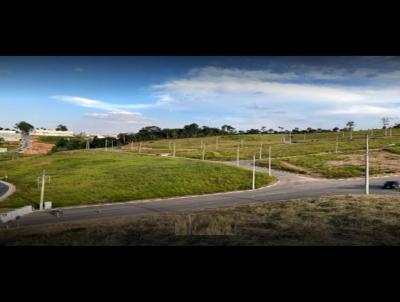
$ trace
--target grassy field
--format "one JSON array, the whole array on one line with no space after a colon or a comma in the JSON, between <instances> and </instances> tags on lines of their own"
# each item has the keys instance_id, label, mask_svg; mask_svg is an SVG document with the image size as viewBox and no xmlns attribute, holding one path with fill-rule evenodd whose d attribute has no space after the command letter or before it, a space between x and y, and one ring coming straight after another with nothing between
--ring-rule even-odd
<instances>
[{"instance_id":1,"label":"grassy field","mask_svg":"<svg viewBox=\"0 0 400 302\"><path fill-rule=\"evenodd\" d=\"M334 196L315 199L296 200L284 202L260 203L221 209L215 209L175 214L157 214L157 215L79 223L64 224L26 229L0 230L0 245L380 245L400 245L400 196L359 196Z\"/></svg>"},{"instance_id":2,"label":"grassy field","mask_svg":"<svg viewBox=\"0 0 400 302\"><path fill-rule=\"evenodd\" d=\"M40 198L40 191L36 180L46 169L46 174L51 176L50 182L46 187L45 200L51 200L55 207L146 199L238 190L250 189L252 182L251 171L225 165L175 158L165 158L153 156L138 156L133 154L118 152L94 150L88 150L61 152L46 155L36 155L0 162L0 175L8 175L8 181L16 185L18 191L6 200L0 203L0 207L19 207L25 205L37 205ZM260 187L272 181L267 175L258 173L256 179L256 186Z\"/></svg>"},{"instance_id":3,"label":"grassy field","mask_svg":"<svg viewBox=\"0 0 400 302\"><path fill-rule=\"evenodd\" d=\"M361 153L350 153L345 155L331 154L310 155L279 159L275 159L271 161L271 166L274 168L296 173L304 174L319 177L333 178L348 177L357 177L365 175L365 156ZM379 175L400 172L400 155L396 155L383 151L377 152L370 152L369 156L370 170L370 175ZM269 161L263 160L257 162L257 165L267 167Z\"/></svg>"},{"instance_id":4,"label":"grassy field","mask_svg":"<svg viewBox=\"0 0 400 302\"><path fill-rule=\"evenodd\" d=\"M272 153L274 158L322 153L335 153L337 137L339 142L338 151L347 153L361 150L365 148L365 134L371 135L371 131L358 131L353 133L353 138L351 141L348 132L334 133L307 133L304 140L304 134L292 134L292 144L282 143L283 134L233 135L228 135L217 137L213 137L160 140L141 142L141 153L145 154L172 153L174 142L176 150L176 156L192 158L202 158L202 145L206 146L205 158L211 160L236 160L238 145L240 148L240 159L251 159L254 154L259 158L261 145L262 159L268 156L268 147L272 146ZM393 144L400 145L400 129L393 129L392 136L385 137L383 130L375 130L369 141L370 149L379 149L386 148ZM126 150L134 153L138 153L140 143L135 142L123 147ZM287 133L286 141L290 140Z\"/></svg>"}]
</instances>

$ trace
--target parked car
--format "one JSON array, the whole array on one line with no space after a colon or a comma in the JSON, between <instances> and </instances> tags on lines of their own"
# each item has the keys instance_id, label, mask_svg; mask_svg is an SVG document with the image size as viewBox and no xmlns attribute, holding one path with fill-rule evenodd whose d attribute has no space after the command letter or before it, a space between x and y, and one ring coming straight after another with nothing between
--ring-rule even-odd
<instances>
[{"instance_id":1,"label":"parked car","mask_svg":"<svg viewBox=\"0 0 400 302\"><path fill-rule=\"evenodd\" d=\"M386 181L383 186L384 189L391 189L400 190L400 185L398 181Z\"/></svg>"}]
</instances>

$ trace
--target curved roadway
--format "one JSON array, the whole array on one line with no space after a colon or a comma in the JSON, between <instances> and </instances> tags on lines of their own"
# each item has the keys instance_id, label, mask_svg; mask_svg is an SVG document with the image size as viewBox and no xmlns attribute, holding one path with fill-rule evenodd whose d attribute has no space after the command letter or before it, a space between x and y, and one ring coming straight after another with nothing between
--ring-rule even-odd
<instances>
[{"instance_id":1,"label":"curved roadway","mask_svg":"<svg viewBox=\"0 0 400 302\"><path fill-rule=\"evenodd\" d=\"M156 213L178 212L238 205L255 202L263 202L287 200L301 198L312 197L316 197L324 195L362 194L364 190L364 179L360 178L356 179L333 180L312 178L291 173L273 170L272 172L280 181L270 186L254 190L211 194L163 199L144 200L138 201L100 205L64 208L63 213L57 216L50 211L35 212L21 218L19 222L20 227L44 225L104 218L118 218L122 217ZM384 181L388 179L387 175L386 177L370 178L370 193L375 194L379 193L396 194L396 192L391 190L384 190L381 188ZM241 161L241 166L252 170L251 161ZM267 173L267 168L257 167L257 171ZM400 176L391 176L390 180L400 180Z\"/></svg>"}]
</instances>

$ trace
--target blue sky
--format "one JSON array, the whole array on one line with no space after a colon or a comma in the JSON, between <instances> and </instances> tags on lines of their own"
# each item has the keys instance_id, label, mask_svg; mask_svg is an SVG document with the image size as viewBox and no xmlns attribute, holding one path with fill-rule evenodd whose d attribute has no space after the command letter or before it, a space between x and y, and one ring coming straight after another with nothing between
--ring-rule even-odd
<instances>
[{"instance_id":1,"label":"blue sky","mask_svg":"<svg viewBox=\"0 0 400 302\"><path fill-rule=\"evenodd\" d=\"M393 124L400 121L400 57L395 57L0 57L0 127L11 127L18 121L25 120L37 127L53 128L61 122L76 132L101 133L112 133L136 131L146 125L156 125L163 127L179 127L192 122L204 125L219 127L224 124L229 124L238 129L260 128L264 126L275 129L280 126L290 129L296 127L332 128L336 126L343 127L348 120L354 120L357 128L381 127L380 117L390 117Z\"/></svg>"}]
</instances>

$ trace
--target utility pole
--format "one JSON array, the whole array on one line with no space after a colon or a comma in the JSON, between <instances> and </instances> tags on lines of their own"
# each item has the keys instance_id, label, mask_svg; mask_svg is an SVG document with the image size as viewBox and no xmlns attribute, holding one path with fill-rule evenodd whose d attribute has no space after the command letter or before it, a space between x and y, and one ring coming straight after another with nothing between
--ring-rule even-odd
<instances>
[{"instance_id":1,"label":"utility pole","mask_svg":"<svg viewBox=\"0 0 400 302\"><path fill-rule=\"evenodd\" d=\"M107 140L105 140L105 151L107 151Z\"/></svg>"},{"instance_id":2,"label":"utility pole","mask_svg":"<svg viewBox=\"0 0 400 302\"><path fill-rule=\"evenodd\" d=\"M42 178L41 191L40 204L40 208L38 209L42 210L43 209L44 199L45 182L45 170L43 170Z\"/></svg>"},{"instance_id":3,"label":"utility pole","mask_svg":"<svg viewBox=\"0 0 400 302\"><path fill-rule=\"evenodd\" d=\"M239 159L240 147L238 144L237 149L237 160L236 165L239 166Z\"/></svg>"},{"instance_id":4,"label":"utility pole","mask_svg":"<svg viewBox=\"0 0 400 302\"><path fill-rule=\"evenodd\" d=\"M366 145L365 162L365 194L368 195L369 195L369 153L368 155L369 151L368 140L368 135L366 135Z\"/></svg>"},{"instance_id":5,"label":"utility pole","mask_svg":"<svg viewBox=\"0 0 400 302\"><path fill-rule=\"evenodd\" d=\"M173 157L175 157L176 151L175 141L173 144Z\"/></svg>"},{"instance_id":6,"label":"utility pole","mask_svg":"<svg viewBox=\"0 0 400 302\"><path fill-rule=\"evenodd\" d=\"M336 138L336 144L335 153L338 153L338 142L339 144L338 139L338 135Z\"/></svg>"},{"instance_id":7,"label":"utility pole","mask_svg":"<svg viewBox=\"0 0 400 302\"><path fill-rule=\"evenodd\" d=\"M269 152L268 167L268 175L271 176L271 146L269 146Z\"/></svg>"},{"instance_id":8,"label":"utility pole","mask_svg":"<svg viewBox=\"0 0 400 302\"><path fill-rule=\"evenodd\" d=\"M259 158L261 161L262 157L262 145L261 143L260 148Z\"/></svg>"},{"instance_id":9,"label":"utility pole","mask_svg":"<svg viewBox=\"0 0 400 302\"><path fill-rule=\"evenodd\" d=\"M252 188L254 191L255 187L255 169L256 171L255 167L256 169L255 160L255 153L253 156L253 168L252 183Z\"/></svg>"}]
</instances>

